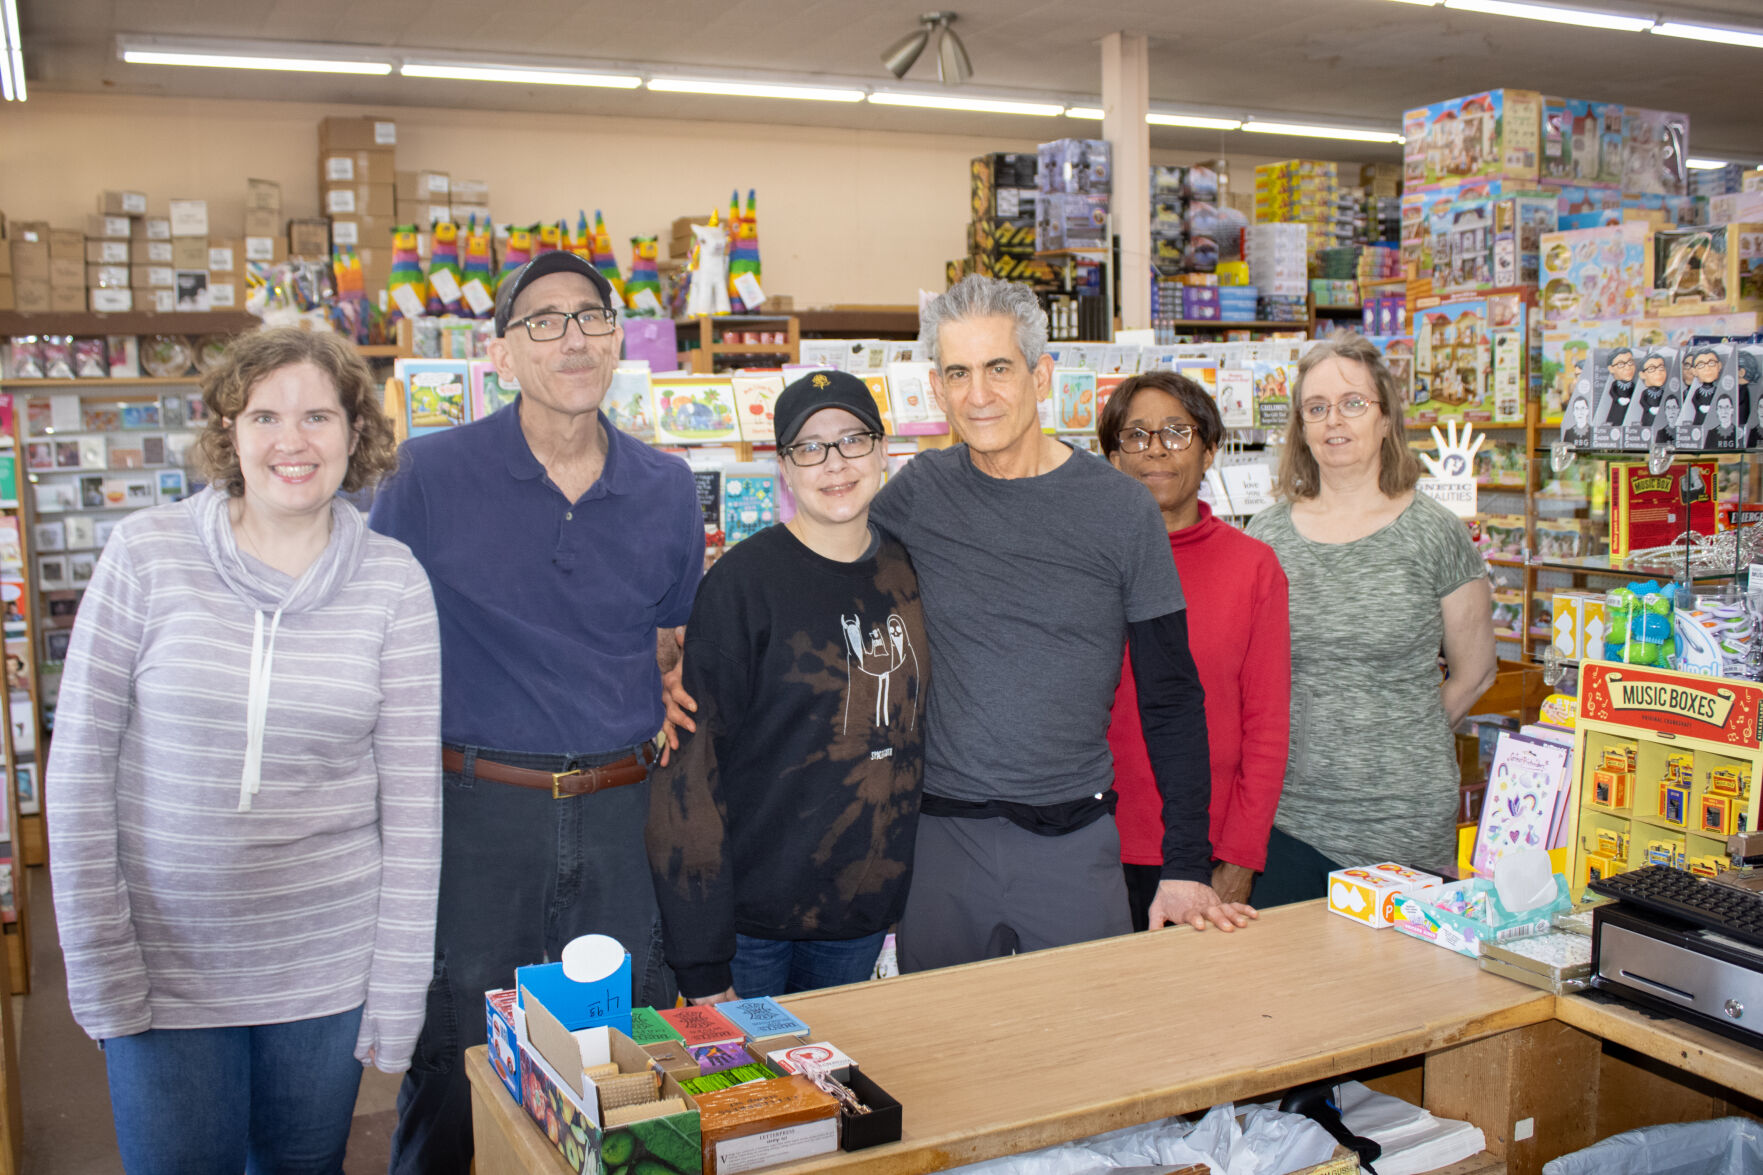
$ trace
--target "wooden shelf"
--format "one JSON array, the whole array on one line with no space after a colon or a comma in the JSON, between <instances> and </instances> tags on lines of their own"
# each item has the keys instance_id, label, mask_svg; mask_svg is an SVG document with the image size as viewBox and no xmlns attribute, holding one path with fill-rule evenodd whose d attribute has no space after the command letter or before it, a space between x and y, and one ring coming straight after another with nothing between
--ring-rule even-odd
<instances>
[{"instance_id":1,"label":"wooden shelf","mask_svg":"<svg viewBox=\"0 0 1763 1175\"><path fill-rule=\"evenodd\" d=\"M1308 334L1308 320L1276 321L1246 320L1172 319L1160 319L1160 323L1178 331L1199 329L1224 330L1298 331Z\"/></svg>"},{"instance_id":2,"label":"wooden shelf","mask_svg":"<svg viewBox=\"0 0 1763 1175\"><path fill-rule=\"evenodd\" d=\"M28 312L0 311L0 335L59 334L84 335L141 335L164 334L189 335L235 334L254 330L262 325L262 319L242 311L222 311L169 313L133 312L110 314L83 312Z\"/></svg>"},{"instance_id":3,"label":"wooden shelf","mask_svg":"<svg viewBox=\"0 0 1763 1175\"><path fill-rule=\"evenodd\" d=\"M85 388L97 389L110 388L184 386L195 386L200 383L201 375L176 377L127 377L119 378L99 377L80 379L12 379L0 380L0 388L22 391Z\"/></svg>"},{"instance_id":4,"label":"wooden shelf","mask_svg":"<svg viewBox=\"0 0 1763 1175\"><path fill-rule=\"evenodd\" d=\"M913 306L878 306L870 307L853 306L804 311L796 314L801 334L835 337L871 338L898 335L916 337L920 326L919 311Z\"/></svg>"}]
</instances>

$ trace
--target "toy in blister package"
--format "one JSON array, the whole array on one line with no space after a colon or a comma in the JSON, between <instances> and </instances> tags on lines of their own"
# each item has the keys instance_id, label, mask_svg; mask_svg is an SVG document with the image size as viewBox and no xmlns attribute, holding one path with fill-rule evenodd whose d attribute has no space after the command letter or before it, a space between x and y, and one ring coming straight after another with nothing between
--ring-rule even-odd
<instances>
[{"instance_id":1,"label":"toy in blister package","mask_svg":"<svg viewBox=\"0 0 1763 1175\"><path fill-rule=\"evenodd\" d=\"M1741 434L1740 448L1763 448L1763 343L1739 343L1734 347Z\"/></svg>"},{"instance_id":2,"label":"toy in blister package","mask_svg":"<svg viewBox=\"0 0 1763 1175\"><path fill-rule=\"evenodd\" d=\"M1733 449L1738 447L1738 408L1735 352L1732 343L1692 345L1683 352L1681 371L1684 381L1682 405L1676 423L1675 444L1682 449Z\"/></svg>"}]
</instances>

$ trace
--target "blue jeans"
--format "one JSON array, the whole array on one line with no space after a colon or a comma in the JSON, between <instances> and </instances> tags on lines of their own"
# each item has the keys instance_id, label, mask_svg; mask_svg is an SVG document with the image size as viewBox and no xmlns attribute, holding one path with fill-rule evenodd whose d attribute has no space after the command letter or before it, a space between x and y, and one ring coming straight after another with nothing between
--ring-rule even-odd
<instances>
[{"instance_id":1,"label":"blue jeans","mask_svg":"<svg viewBox=\"0 0 1763 1175\"><path fill-rule=\"evenodd\" d=\"M736 951L731 964L733 988L741 998L774 997L870 979L886 935L886 931L851 940L772 940L736 933Z\"/></svg>"},{"instance_id":2,"label":"blue jeans","mask_svg":"<svg viewBox=\"0 0 1763 1175\"><path fill-rule=\"evenodd\" d=\"M201 1029L157 1029L103 1041L116 1134L125 1172L135 1175L340 1175L363 1069L353 1056L362 1014L360 1007L340 1014L280 1024Z\"/></svg>"},{"instance_id":3,"label":"blue jeans","mask_svg":"<svg viewBox=\"0 0 1763 1175\"><path fill-rule=\"evenodd\" d=\"M389 1169L392 1175L467 1175L473 1154L470 1088L462 1062L463 1050L487 1042L484 991L513 986L515 967L558 959L563 945L583 934L602 933L617 939L631 954L634 1004L671 1007L675 989L660 948L660 923L644 839L650 784L643 782L588 795L555 799L546 791L485 781L471 772L479 750L466 747L465 774L443 773L442 872L437 909L435 973L429 988L425 1021L400 1092ZM507 765L560 772L572 761L564 757L485 750L482 757ZM573 760L583 766L620 760L633 752L626 748Z\"/></svg>"}]
</instances>

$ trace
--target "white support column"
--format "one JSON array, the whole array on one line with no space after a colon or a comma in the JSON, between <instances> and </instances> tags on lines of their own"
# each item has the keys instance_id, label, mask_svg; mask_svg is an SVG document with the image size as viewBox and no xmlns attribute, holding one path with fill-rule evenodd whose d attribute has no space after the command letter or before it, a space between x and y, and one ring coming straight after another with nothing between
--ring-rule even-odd
<instances>
[{"instance_id":1,"label":"white support column","mask_svg":"<svg viewBox=\"0 0 1763 1175\"><path fill-rule=\"evenodd\" d=\"M1113 227L1121 242L1118 312L1123 329L1151 327L1150 269L1151 261L1149 189L1149 140L1146 118L1149 103L1147 38L1143 35L1115 32L1102 39L1102 74L1103 136L1112 144L1113 188L1111 207Z\"/></svg>"}]
</instances>

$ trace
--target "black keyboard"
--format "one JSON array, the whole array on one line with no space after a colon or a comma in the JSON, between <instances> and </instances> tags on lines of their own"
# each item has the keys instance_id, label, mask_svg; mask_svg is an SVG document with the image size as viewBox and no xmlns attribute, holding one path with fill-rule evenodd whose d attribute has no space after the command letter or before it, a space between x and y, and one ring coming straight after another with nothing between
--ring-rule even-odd
<instances>
[{"instance_id":1,"label":"black keyboard","mask_svg":"<svg viewBox=\"0 0 1763 1175\"><path fill-rule=\"evenodd\" d=\"M1752 945L1763 947L1763 894L1742 890L1666 866L1653 865L1590 883L1587 889L1645 910L1675 918Z\"/></svg>"}]
</instances>

